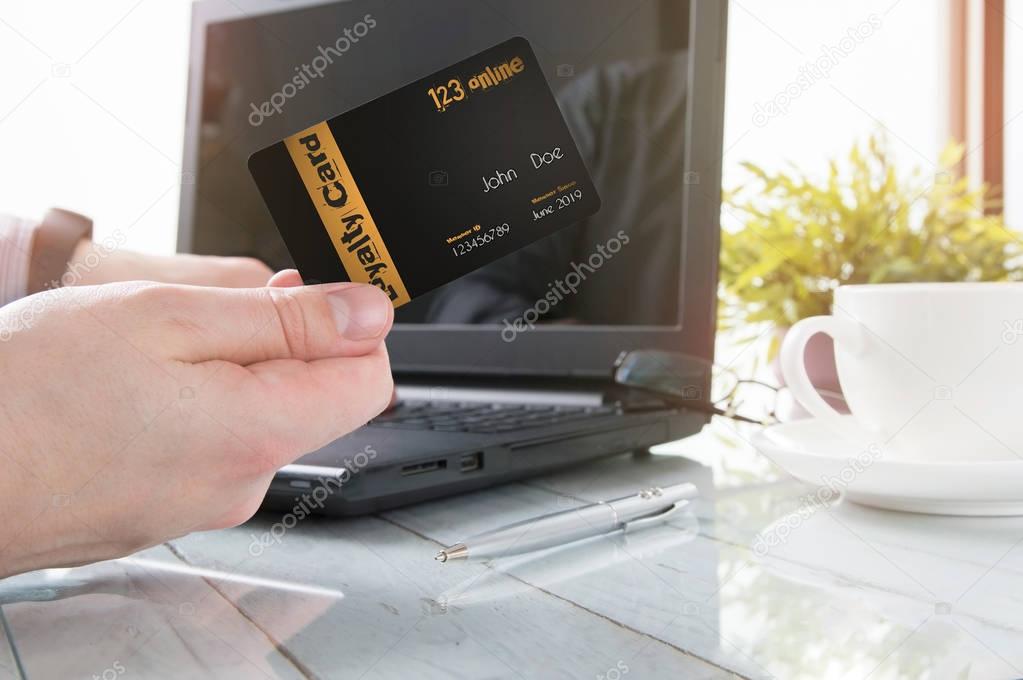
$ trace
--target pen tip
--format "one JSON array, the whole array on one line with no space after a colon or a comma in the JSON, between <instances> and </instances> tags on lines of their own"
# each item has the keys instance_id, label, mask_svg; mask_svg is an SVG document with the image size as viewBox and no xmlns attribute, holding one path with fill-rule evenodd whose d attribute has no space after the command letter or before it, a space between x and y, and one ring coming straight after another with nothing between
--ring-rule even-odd
<instances>
[{"instance_id":1,"label":"pen tip","mask_svg":"<svg viewBox=\"0 0 1023 680\"><path fill-rule=\"evenodd\" d=\"M435 560L442 562L456 561L468 558L469 553L467 548L462 542L443 549L435 555Z\"/></svg>"}]
</instances>

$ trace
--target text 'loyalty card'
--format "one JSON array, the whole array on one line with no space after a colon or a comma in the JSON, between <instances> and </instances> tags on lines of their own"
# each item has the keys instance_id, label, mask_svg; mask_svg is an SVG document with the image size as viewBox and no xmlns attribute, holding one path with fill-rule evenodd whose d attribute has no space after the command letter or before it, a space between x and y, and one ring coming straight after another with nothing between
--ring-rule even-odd
<instances>
[{"instance_id":1,"label":"text 'loyalty card'","mask_svg":"<svg viewBox=\"0 0 1023 680\"><path fill-rule=\"evenodd\" d=\"M599 211L600 199L528 41L517 37L341 115L315 125L251 156L248 166L306 284L349 280L376 285L389 295L395 307Z\"/></svg>"}]
</instances>

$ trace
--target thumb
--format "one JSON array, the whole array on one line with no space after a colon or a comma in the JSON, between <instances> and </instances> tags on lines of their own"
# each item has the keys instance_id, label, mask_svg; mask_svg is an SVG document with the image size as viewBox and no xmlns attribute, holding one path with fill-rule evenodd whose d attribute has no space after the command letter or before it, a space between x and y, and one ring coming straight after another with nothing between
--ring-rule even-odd
<instances>
[{"instance_id":1,"label":"thumb","mask_svg":"<svg viewBox=\"0 0 1023 680\"><path fill-rule=\"evenodd\" d=\"M186 286L160 287L161 292L171 288L173 300L160 305L170 309L170 313L162 316L170 323L161 329L175 359L193 363L215 360L227 361L244 366L277 359L296 359L304 361L340 357L365 355L378 347L391 327L393 320L393 306L387 296L375 286L349 283L285 288L235 289L190 287Z\"/></svg>"}]
</instances>

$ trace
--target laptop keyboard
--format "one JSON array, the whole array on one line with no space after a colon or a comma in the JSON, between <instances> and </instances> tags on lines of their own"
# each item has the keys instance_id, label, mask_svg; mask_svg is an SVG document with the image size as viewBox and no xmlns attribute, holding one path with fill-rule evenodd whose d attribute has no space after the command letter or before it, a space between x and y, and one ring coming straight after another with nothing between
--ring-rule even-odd
<instances>
[{"instance_id":1,"label":"laptop keyboard","mask_svg":"<svg viewBox=\"0 0 1023 680\"><path fill-rule=\"evenodd\" d=\"M504 433L616 415L620 411L614 406L559 406L536 404L482 404L478 402L459 403L447 402L424 402L406 401L373 420L370 425L407 429L433 430L445 432Z\"/></svg>"}]
</instances>

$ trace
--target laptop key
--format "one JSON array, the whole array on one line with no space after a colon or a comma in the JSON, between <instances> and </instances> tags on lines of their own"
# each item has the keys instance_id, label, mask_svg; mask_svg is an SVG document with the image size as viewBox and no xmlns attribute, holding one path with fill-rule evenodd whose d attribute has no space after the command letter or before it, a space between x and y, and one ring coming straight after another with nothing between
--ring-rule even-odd
<instances>
[{"instance_id":1,"label":"laptop key","mask_svg":"<svg viewBox=\"0 0 1023 680\"><path fill-rule=\"evenodd\" d=\"M415 402L403 402L390 411L375 418L372 424L384 427L415 429L427 429L442 432L504 433L527 429L553 426L618 413L615 406L562 406L543 404L500 404Z\"/></svg>"}]
</instances>

